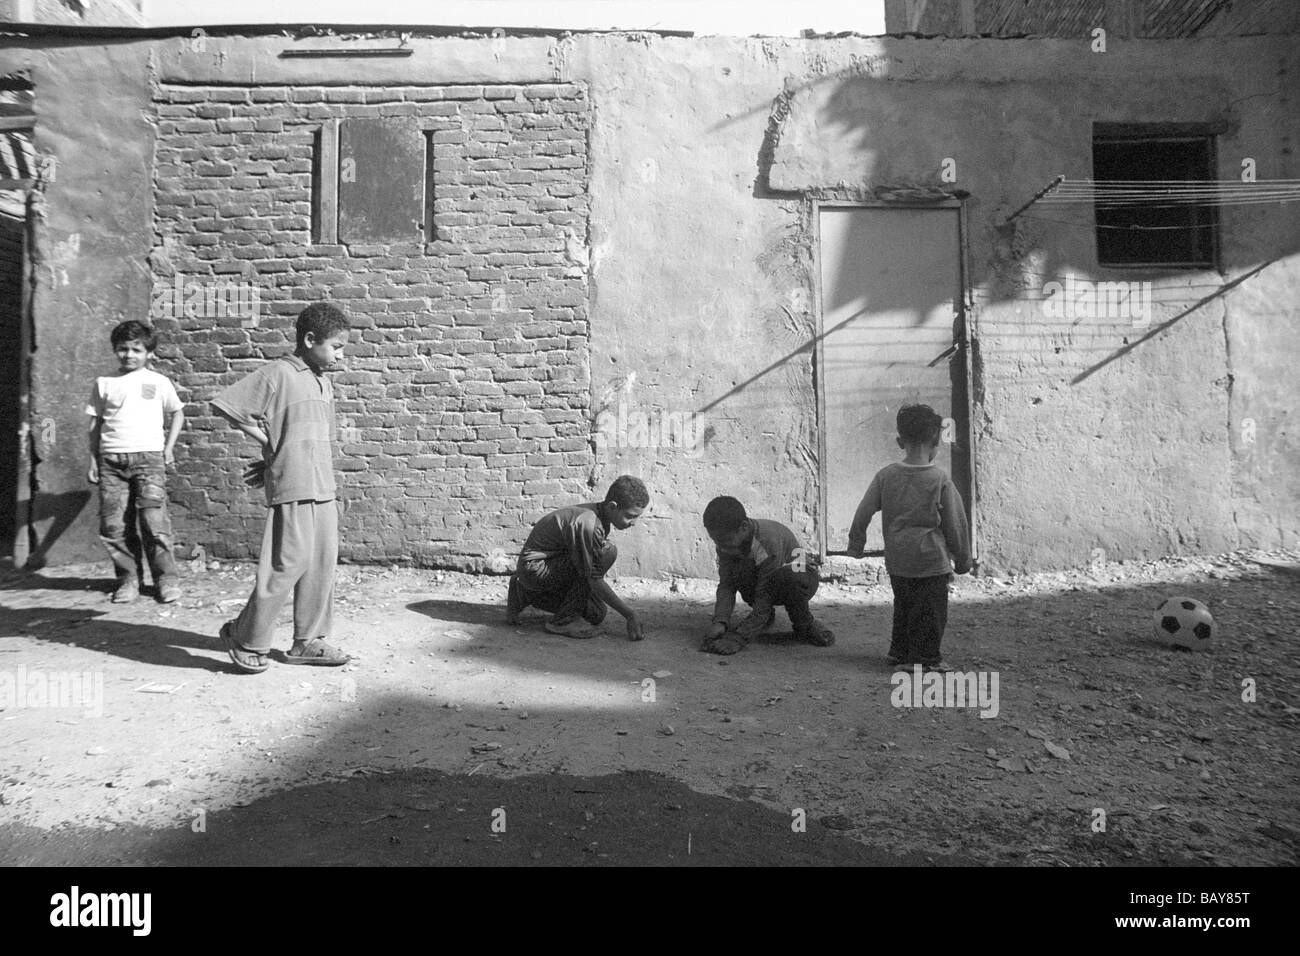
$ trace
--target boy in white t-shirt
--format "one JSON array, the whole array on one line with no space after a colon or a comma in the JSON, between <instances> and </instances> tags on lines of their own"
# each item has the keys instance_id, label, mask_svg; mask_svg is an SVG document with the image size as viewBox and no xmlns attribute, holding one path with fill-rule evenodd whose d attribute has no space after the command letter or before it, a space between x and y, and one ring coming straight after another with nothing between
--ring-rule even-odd
<instances>
[{"instance_id":1,"label":"boy in white t-shirt","mask_svg":"<svg viewBox=\"0 0 1300 956\"><path fill-rule=\"evenodd\" d=\"M117 585L111 600L120 604L136 600L143 575L142 554L147 557L160 602L172 603L181 597L172 550L172 532L166 499L165 466L173 462L173 449L184 423L183 408L170 379L148 368L158 340L152 327L131 319L114 327L110 338L119 363L118 375L97 377L86 411L91 418L89 434L90 464L87 480L100 486L100 534L115 567ZM170 414L170 422L164 439L164 418Z\"/></svg>"}]
</instances>

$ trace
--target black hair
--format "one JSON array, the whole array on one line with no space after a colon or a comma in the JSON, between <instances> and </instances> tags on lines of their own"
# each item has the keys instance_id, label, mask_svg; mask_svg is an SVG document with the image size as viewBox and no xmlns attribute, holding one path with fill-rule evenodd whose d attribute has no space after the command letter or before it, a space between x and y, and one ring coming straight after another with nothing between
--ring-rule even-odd
<instances>
[{"instance_id":1,"label":"black hair","mask_svg":"<svg viewBox=\"0 0 1300 956\"><path fill-rule=\"evenodd\" d=\"M942 429L943 420L930 406L922 404L911 404L901 407L897 414L897 429L899 437L908 445L930 444L938 437Z\"/></svg>"},{"instance_id":2,"label":"black hair","mask_svg":"<svg viewBox=\"0 0 1300 956\"><path fill-rule=\"evenodd\" d=\"M703 524L708 532L718 534L726 534L735 531L748 519L742 503L730 496L720 496L712 499L706 507L703 514Z\"/></svg>"},{"instance_id":3,"label":"black hair","mask_svg":"<svg viewBox=\"0 0 1300 956\"><path fill-rule=\"evenodd\" d=\"M345 313L334 305L327 303L313 303L301 311L296 320L296 344L298 349L304 348L306 334L311 333L318 343L350 328L350 323Z\"/></svg>"},{"instance_id":4,"label":"black hair","mask_svg":"<svg viewBox=\"0 0 1300 956\"><path fill-rule=\"evenodd\" d=\"M110 335L111 344L115 348L125 342L140 341L148 352L154 352L157 344L157 335L153 327L137 320L128 320L120 323L113 329Z\"/></svg>"},{"instance_id":5,"label":"black hair","mask_svg":"<svg viewBox=\"0 0 1300 956\"><path fill-rule=\"evenodd\" d=\"M609 486L604 499L606 503L613 502L621 509L634 507L643 508L649 504L649 495L645 485L640 479L630 475L621 475Z\"/></svg>"}]
</instances>

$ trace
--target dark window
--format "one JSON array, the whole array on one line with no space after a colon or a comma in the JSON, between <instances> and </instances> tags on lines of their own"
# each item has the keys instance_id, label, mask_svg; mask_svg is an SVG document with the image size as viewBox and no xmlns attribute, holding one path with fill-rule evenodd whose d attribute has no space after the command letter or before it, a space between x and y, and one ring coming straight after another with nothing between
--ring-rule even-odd
<instances>
[{"instance_id":1,"label":"dark window","mask_svg":"<svg viewBox=\"0 0 1300 956\"><path fill-rule=\"evenodd\" d=\"M1095 204L1098 263L1103 266L1214 267L1218 218L1211 189L1192 193L1180 190L1179 183L1205 183L1215 179L1214 136L1204 133L1141 133L1130 130L1120 133L1095 130L1093 140L1093 180L1097 185Z\"/></svg>"},{"instance_id":2,"label":"dark window","mask_svg":"<svg viewBox=\"0 0 1300 956\"><path fill-rule=\"evenodd\" d=\"M435 180L435 174L434 163L435 159L434 136L433 131L424 131L424 142L425 169L424 178L424 237L426 242L433 242L438 238L435 227L435 192L434 188Z\"/></svg>"}]
</instances>

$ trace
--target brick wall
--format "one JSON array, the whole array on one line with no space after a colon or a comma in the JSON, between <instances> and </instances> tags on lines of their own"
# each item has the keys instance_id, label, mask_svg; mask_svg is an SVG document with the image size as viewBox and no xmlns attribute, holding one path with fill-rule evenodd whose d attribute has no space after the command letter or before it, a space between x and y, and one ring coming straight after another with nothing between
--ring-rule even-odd
<instances>
[{"instance_id":1,"label":"brick wall","mask_svg":"<svg viewBox=\"0 0 1300 956\"><path fill-rule=\"evenodd\" d=\"M181 386L189 417L171 486L179 542L202 543L215 555L244 556L255 552L264 518L263 499L239 478L253 445L210 413L207 399L266 360L293 350L293 318L307 303L327 299L343 307L355 321L346 371L332 375L339 399L342 556L356 560L411 560L424 565L481 568L515 549L542 511L587 495L595 461L590 440L586 246L588 209L587 98L581 84L524 84L500 86L321 87L204 87L161 85L156 89L155 242L150 264L157 291L229 280L256 285L262 302L257 323L205 309L153 318L163 340L158 367ZM434 238L368 245L312 244L313 170L323 122L354 117L410 117L428 132L433 151Z\"/></svg>"}]
</instances>

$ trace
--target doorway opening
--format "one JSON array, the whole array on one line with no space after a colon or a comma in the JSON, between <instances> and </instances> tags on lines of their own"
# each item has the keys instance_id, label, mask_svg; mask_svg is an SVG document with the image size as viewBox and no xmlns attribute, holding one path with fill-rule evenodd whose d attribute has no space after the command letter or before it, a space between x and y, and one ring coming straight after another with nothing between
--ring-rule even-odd
<instances>
[{"instance_id":1,"label":"doorway opening","mask_svg":"<svg viewBox=\"0 0 1300 956\"><path fill-rule=\"evenodd\" d=\"M31 462L29 430L27 423L32 342L30 320L30 232L29 197L38 177L33 146L34 115L31 83L19 77L0 77L0 353L6 365L0 372L0 559L11 559L17 567L25 563L29 551L28 530L29 523Z\"/></svg>"},{"instance_id":2,"label":"doorway opening","mask_svg":"<svg viewBox=\"0 0 1300 956\"><path fill-rule=\"evenodd\" d=\"M843 549L856 508L876 471L902 457L896 440L896 416L900 406L915 403L929 404L945 421L936 464L948 472L962 496L970 525L972 551L976 553L973 437L971 423L971 354L965 291L962 210L955 202L916 207L822 204L817 209L821 328L818 341L822 549ZM866 548L870 551L884 548L879 520L869 528Z\"/></svg>"}]
</instances>

